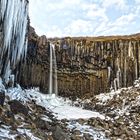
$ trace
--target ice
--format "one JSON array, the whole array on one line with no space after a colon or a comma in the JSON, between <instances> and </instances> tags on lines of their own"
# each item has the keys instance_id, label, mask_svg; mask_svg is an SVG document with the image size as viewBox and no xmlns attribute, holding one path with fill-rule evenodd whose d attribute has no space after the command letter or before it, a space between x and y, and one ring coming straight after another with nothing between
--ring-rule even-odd
<instances>
[{"instance_id":1,"label":"ice","mask_svg":"<svg viewBox=\"0 0 140 140\"><path fill-rule=\"evenodd\" d=\"M13 134L9 134L10 132L10 127L5 125L2 125L0 129L0 139L3 140L8 138L14 140L14 137L17 136Z\"/></svg>"},{"instance_id":2,"label":"ice","mask_svg":"<svg viewBox=\"0 0 140 140\"><path fill-rule=\"evenodd\" d=\"M25 53L27 52L27 37L26 37L28 17L28 2L25 0L1 0L0 3L0 20L2 21L0 24L2 27L3 25L3 39L2 46L0 52L0 60L1 66L0 70L2 73L5 77L6 75L6 68L7 62L10 63L10 69L14 69L16 65L20 61L21 57L23 60L26 55ZM5 61L5 55L6 57L6 64ZM2 69L4 69L4 71L1 71Z\"/></svg>"},{"instance_id":3,"label":"ice","mask_svg":"<svg viewBox=\"0 0 140 140\"><path fill-rule=\"evenodd\" d=\"M3 84L2 78L0 76L0 91L3 90L5 90L5 86Z\"/></svg>"},{"instance_id":4,"label":"ice","mask_svg":"<svg viewBox=\"0 0 140 140\"><path fill-rule=\"evenodd\" d=\"M34 136L31 132L31 130L19 128L17 129L19 133L24 134L25 134L32 140L41 140L41 139Z\"/></svg>"},{"instance_id":5,"label":"ice","mask_svg":"<svg viewBox=\"0 0 140 140\"><path fill-rule=\"evenodd\" d=\"M120 90L114 91L112 90L111 92L107 93L102 93L96 96L96 98L100 101L102 101L102 103L106 103L107 101L112 99L114 96L115 95L119 95L121 93L122 89L118 89ZM124 89L124 88L123 87L123 89Z\"/></svg>"},{"instance_id":6,"label":"ice","mask_svg":"<svg viewBox=\"0 0 140 140\"><path fill-rule=\"evenodd\" d=\"M41 93L32 89L33 90L26 90L26 93L30 99L31 96L36 102L38 104L46 108L47 109L49 108L59 120L64 119L77 119L82 118L87 119L93 117L100 117L101 119L105 119L104 115L101 115L100 113L93 111L85 110L81 108L73 106L68 102L63 99L65 98L59 97L54 94L52 96L48 95L41 94Z\"/></svg>"},{"instance_id":7,"label":"ice","mask_svg":"<svg viewBox=\"0 0 140 140\"><path fill-rule=\"evenodd\" d=\"M101 114L97 112L93 111L86 110L79 107L72 106L72 102L71 104L70 100L65 100L64 98L56 96L55 94L50 95L49 93L48 95L40 93L39 91L34 89L22 90L22 89L18 84L17 87L13 88L9 88L6 93L10 98L11 99L16 99L21 101L25 103L26 101L33 100L37 103L36 104L40 105L51 111L59 120L64 119L77 119L82 118L87 119L93 117L100 117L101 119L105 119L104 115Z\"/></svg>"},{"instance_id":8,"label":"ice","mask_svg":"<svg viewBox=\"0 0 140 140\"><path fill-rule=\"evenodd\" d=\"M106 138L104 133L101 131L97 130L94 128L90 126L85 124L83 125L82 125L75 121L71 121L70 124L69 122L67 127L71 130L75 129L76 130L80 130L80 132L82 132L81 136L84 134L82 133L90 134L94 140L100 140L98 139L103 140L110 140Z\"/></svg>"},{"instance_id":9,"label":"ice","mask_svg":"<svg viewBox=\"0 0 140 140\"><path fill-rule=\"evenodd\" d=\"M7 66L5 70L4 80L6 84L8 83L10 76L11 72L10 65L10 61L9 61Z\"/></svg>"},{"instance_id":10,"label":"ice","mask_svg":"<svg viewBox=\"0 0 140 140\"><path fill-rule=\"evenodd\" d=\"M2 125L0 129L0 139L3 140L10 139L11 140L15 140L15 137L18 135L16 134L9 133L11 132L11 128L9 126L3 125ZM22 128L18 128L18 130L17 128L18 134L22 134L25 135L26 134L29 138L30 136L31 140L42 140L38 138L33 135L30 130Z\"/></svg>"}]
</instances>

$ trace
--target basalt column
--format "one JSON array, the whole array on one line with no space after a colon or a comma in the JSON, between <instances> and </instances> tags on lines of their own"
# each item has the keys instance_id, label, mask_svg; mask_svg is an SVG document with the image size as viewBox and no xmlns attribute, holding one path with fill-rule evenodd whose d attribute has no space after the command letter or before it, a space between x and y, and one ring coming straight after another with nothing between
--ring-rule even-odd
<instances>
[{"instance_id":1,"label":"basalt column","mask_svg":"<svg viewBox=\"0 0 140 140\"><path fill-rule=\"evenodd\" d=\"M39 86L42 91L48 93L49 69L49 41L55 45L57 65L58 77L58 94L66 96L74 95L79 96L93 96L102 92L106 92L110 90L110 88L117 90L118 88L131 86L135 80L139 77L140 73L140 35L123 36L105 37L91 37L69 38L71 37L63 38L58 38L48 39L44 36L38 37L35 32L29 35L28 54L27 64L22 68L22 72L20 72L19 76L20 82L24 86ZM29 75L26 77L23 75Z\"/></svg>"}]
</instances>

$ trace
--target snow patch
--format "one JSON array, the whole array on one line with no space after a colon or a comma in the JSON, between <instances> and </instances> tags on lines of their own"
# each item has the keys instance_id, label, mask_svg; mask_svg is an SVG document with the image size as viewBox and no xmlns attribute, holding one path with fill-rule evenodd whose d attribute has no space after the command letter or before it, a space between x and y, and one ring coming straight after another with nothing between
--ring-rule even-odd
<instances>
[{"instance_id":1,"label":"snow patch","mask_svg":"<svg viewBox=\"0 0 140 140\"><path fill-rule=\"evenodd\" d=\"M100 117L101 119L105 119L105 117L99 113L97 112L86 110L83 109L78 107L71 106L70 101L71 100L65 100L64 98L53 95L49 95L41 94L40 92L36 91L33 89L31 90L26 90L26 94L36 101L36 103L46 108L47 109L49 108L59 120L64 119L77 119L82 118L87 119L93 117Z\"/></svg>"},{"instance_id":2,"label":"snow patch","mask_svg":"<svg viewBox=\"0 0 140 140\"><path fill-rule=\"evenodd\" d=\"M83 133L88 134L90 134L91 138L93 138L95 140L110 140L106 138L104 133L101 131L97 130L90 126L85 124L83 125L79 124L78 122L72 121L70 123L69 122L67 127L71 130L76 129L74 130L79 130L82 134L80 135L83 135Z\"/></svg>"}]
</instances>

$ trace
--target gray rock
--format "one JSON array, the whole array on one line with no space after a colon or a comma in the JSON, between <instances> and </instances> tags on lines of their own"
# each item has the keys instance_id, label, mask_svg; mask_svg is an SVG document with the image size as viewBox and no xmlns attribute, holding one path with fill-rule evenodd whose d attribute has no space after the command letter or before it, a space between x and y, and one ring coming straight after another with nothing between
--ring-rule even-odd
<instances>
[{"instance_id":1,"label":"gray rock","mask_svg":"<svg viewBox=\"0 0 140 140\"><path fill-rule=\"evenodd\" d=\"M36 118L38 119L34 119L36 120L34 121L37 128L43 129L47 129L48 131L50 128L50 126L48 122L44 120L40 119L42 118Z\"/></svg>"},{"instance_id":2,"label":"gray rock","mask_svg":"<svg viewBox=\"0 0 140 140\"><path fill-rule=\"evenodd\" d=\"M29 111L28 108L23 105L20 101L16 100L12 100L7 103L11 106L10 107L11 111L15 114L21 113L25 115L26 116L27 116Z\"/></svg>"},{"instance_id":3,"label":"gray rock","mask_svg":"<svg viewBox=\"0 0 140 140\"><path fill-rule=\"evenodd\" d=\"M65 133L61 127L57 126L54 128L53 129L53 138L56 140L70 140L70 136L69 138L68 134Z\"/></svg>"},{"instance_id":4,"label":"gray rock","mask_svg":"<svg viewBox=\"0 0 140 140\"><path fill-rule=\"evenodd\" d=\"M3 106L4 105L5 97L5 91L3 90L1 91L0 92L0 105Z\"/></svg>"}]
</instances>

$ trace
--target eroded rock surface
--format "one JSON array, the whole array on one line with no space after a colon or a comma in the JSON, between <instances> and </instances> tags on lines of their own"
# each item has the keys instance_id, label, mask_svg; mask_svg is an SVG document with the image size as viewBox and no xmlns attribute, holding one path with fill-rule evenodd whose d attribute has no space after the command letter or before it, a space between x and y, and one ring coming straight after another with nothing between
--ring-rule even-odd
<instances>
[{"instance_id":1,"label":"eroded rock surface","mask_svg":"<svg viewBox=\"0 0 140 140\"><path fill-rule=\"evenodd\" d=\"M29 37L28 52L28 56L26 65L21 65L18 76L18 80L23 86L28 87L35 86L39 86L42 91L48 93L49 69L49 42L51 42L55 45L58 76L58 92L60 95L67 96L75 95L79 97L87 95L91 97L102 92L107 92L111 88L116 89L123 87L127 87L133 84L133 81L139 77L140 71L139 64L140 66L140 36L139 34L127 36L122 36L100 37L78 37L72 38L68 37L64 38L58 38L48 39L44 36L38 37L35 32L33 28L30 28Z\"/></svg>"}]
</instances>

